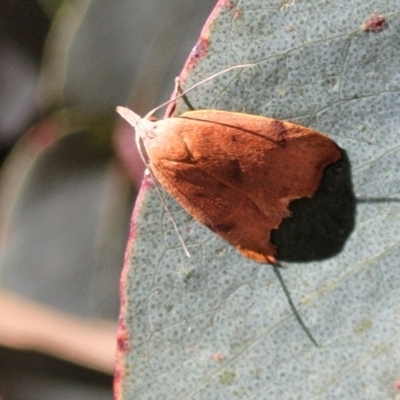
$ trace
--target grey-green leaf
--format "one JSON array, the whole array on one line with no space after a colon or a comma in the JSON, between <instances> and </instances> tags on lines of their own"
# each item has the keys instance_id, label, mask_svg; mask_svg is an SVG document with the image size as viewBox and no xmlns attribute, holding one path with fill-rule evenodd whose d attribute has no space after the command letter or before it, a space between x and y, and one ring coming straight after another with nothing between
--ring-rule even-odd
<instances>
[{"instance_id":1,"label":"grey-green leaf","mask_svg":"<svg viewBox=\"0 0 400 400\"><path fill-rule=\"evenodd\" d=\"M122 399L396 399L400 367L400 295L399 286L400 194L400 74L400 7L397 1L303 1L244 0L219 2L184 72L184 88L228 66L253 61L255 67L221 77L189 94L194 107L241 111L294 121L327 134L343 149L343 160L328 171L316 200L294 202L293 217L284 222L275 237L285 268L282 273L295 304L320 347L314 347L293 316L283 292L270 267L246 260L234 249L196 222L166 195L165 200L192 255L187 259L150 180L146 181L136 207L123 280L121 325L116 387ZM362 29L362 25L376 10L386 18L387 28L373 32Z\"/></svg>"}]
</instances>

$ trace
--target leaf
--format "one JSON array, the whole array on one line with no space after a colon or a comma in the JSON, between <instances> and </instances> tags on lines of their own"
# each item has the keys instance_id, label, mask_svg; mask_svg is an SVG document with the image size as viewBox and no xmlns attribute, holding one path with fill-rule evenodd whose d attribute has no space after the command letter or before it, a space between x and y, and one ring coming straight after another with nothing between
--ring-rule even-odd
<instances>
[{"instance_id":1,"label":"leaf","mask_svg":"<svg viewBox=\"0 0 400 400\"><path fill-rule=\"evenodd\" d=\"M164 193L165 201L193 257L187 259L150 179L144 181L133 218L122 282L122 315L119 332L119 354L116 379L117 399L266 399L358 399L395 398L400 364L399 276L398 272L400 199L399 152L400 101L399 48L400 18L398 6L395 1L367 3L355 0L343 2L271 1L219 1L182 73L184 89L227 66L252 62L257 66L237 73L223 76L191 93L190 100L195 107L240 111L291 120L327 134L343 149L343 160L328 171L318 194L312 200L301 200L292 204L293 217L284 222L274 236L284 268L282 273L295 304L319 346L314 347L295 319L270 266L251 263L206 228L198 224ZM387 18L387 30L366 32L360 27L376 9Z\"/></svg>"},{"instance_id":2,"label":"leaf","mask_svg":"<svg viewBox=\"0 0 400 400\"><path fill-rule=\"evenodd\" d=\"M63 1L49 35L40 85L42 104L54 106L54 103L88 107L99 112L109 111L115 117L115 105L126 103L130 95L136 95L138 107L151 107L157 96L165 96L173 89L173 79L164 85L166 75L176 74L201 28L202 21L201 14L207 14L214 0L175 2L166 2L162 0L150 0L144 3L133 1L111 2L105 0ZM183 45L177 46L178 41L182 44L182 32L186 32Z\"/></svg>"},{"instance_id":3,"label":"leaf","mask_svg":"<svg viewBox=\"0 0 400 400\"><path fill-rule=\"evenodd\" d=\"M2 287L22 296L73 314L94 318L116 319L118 312L118 279L127 229L126 219L129 215L132 202L132 187L126 175L117 164L110 135L111 125L109 120L77 110L58 112L42 121L28 132L11 154L2 170L0 186L0 209L1 231L0 266Z\"/></svg>"}]
</instances>

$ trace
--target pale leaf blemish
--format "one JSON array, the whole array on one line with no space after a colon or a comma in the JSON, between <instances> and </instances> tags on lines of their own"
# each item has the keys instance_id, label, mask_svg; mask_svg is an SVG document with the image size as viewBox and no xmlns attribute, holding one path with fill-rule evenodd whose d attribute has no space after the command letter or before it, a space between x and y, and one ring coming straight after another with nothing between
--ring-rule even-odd
<instances>
[{"instance_id":1,"label":"pale leaf blemish","mask_svg":"<svg viewBox=\"0 0 400 400\"><path fill-rule=\"evenodd\" d=\"M234 371L225 371L224 373L220 375L219 380L220 384L225 386L229 386L233 384L235 380L236 374Z\"/></svg>"}]
</instances>

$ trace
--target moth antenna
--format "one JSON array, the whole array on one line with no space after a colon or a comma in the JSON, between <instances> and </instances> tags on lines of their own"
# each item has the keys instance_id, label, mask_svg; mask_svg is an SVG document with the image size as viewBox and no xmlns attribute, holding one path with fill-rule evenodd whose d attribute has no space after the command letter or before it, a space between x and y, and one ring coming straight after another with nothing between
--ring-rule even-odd
<instances>
[{"instance_id":1,"label":"moth antenna","mask_svg":"<svg viewBox=\"0 0 400 400\"><path fill-rule=\"evenodd\" d=\"M157 181L149 165L146 161L145 164L150 173L151 176L155 184L155 187L162 204L170 219L172 223L177 234L179 240L188 258L192 257L191 256L180 234L177 226L170 211L169 210L159 188L157 184Z\"/></svg>"},{"instance_id":2,"label":"moth antenna","mask_svg":"<svg viewBox=\"0 0 400 400\"><path fill-rule=\"evenodd\" d=\"M279 281L287 299L291 309L295 317L302 328L308 337L315 346L315 347L319 347L318 343L317 342L314 338L309 330L303 321L296 308L292 300L289 292L286 285L280 272L280 268L283 266L277 262L276 264L272 265L273 270Z\"/></svg>"},{"instance_id":3,"label":"moth antenna","mask_svg":"<svg viewBox=\"0 0 400 400\"><path fill-rule=\"evenodd\" d=\"M174 98L167 101L158 106L145 115L147 116L143 117L147 119L154 114L154 112L167 105L186 95L189 92L201 85L215 78L220 75L224 74L232 70L242 68L251 67L256 65L254 64L242 64L240 65L233 66L214 74L207 78L195 84L191 87L185 91L174 97Z\"/></svg>"}]
</instances>

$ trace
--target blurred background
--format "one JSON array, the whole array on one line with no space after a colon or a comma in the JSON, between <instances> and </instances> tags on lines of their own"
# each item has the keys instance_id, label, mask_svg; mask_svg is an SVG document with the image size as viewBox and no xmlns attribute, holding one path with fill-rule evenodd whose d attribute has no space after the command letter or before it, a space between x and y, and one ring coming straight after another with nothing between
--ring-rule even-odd
<instances>
[{"instance_id":1,"label":"blurred background","mask_svg":"<svg viewBox=\"0 0 400 400\"><path fill-rule=\"evenodd\" d=\"M170 97L174 82L197 39L203 25L217 0L95 0L1 0L0 5L0 329L0 399L112 399L112 379L115 350L115 339L119 309L118 288L132 209L143 171L142 163L137 157L132 132L116 115L116 105L128 105L141 115Z\"/></svg>"}]
</instances>

